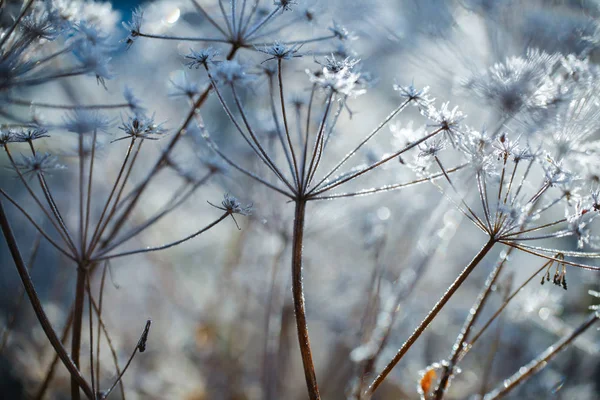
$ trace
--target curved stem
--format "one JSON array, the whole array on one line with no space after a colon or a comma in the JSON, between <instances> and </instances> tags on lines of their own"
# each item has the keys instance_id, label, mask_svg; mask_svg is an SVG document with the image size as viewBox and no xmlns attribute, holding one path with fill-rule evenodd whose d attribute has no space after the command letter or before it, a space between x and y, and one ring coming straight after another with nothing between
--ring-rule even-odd
<instances>
[{"instance_id":1,"label":"curved stem","mask_svg":"<svg viewBox=\"0 0 600 400\"><path fill-rule=\"evenodd\" d=\"M512 376L502 381L501 386L483 396L483 400L494 400L502 398L511 391L526 380L546 367L549 361L561 351L600 319L600 314L593 313L578 327L570 334L564 337L549 347L537 358L533 360L528 364L522 367Z\"/></svg>"},{"instance_id":2,"label":"curved stem","mask_svg":"<svg viewBox=\"0 0 600 400\"><path fill-rule=\"evenodd\" d=\"M89 399L93 399L93 393L91 388L78 369L77 364L73 362L67 353L56 333L45 312L21 254L19 249L11 227L1 202L0 203L0 225L9 249L25 290L30 300L31 304L43 330L57 354L69 372L77 389L77 398L79 398L79 388L83 389L86 395Z\"/></svg>"},{"instance_id":3,"label":"curved stem","mask_svg":"<svg viewBox=\"0 0 600 400\"><path fill-rule=\"evenodd\" d=\"M469 275L482 260L485 256L493 247L495 243L495 239L491 238L489 240L460 274L434 306L421 323L401 347L393 358L386 366L382 372L378 375L369 388L367 394L370 395L376 390L395 366L412 346L458 289L464 282Z\"/></svg>"},{"instance_id":4,"label":"curved stem","mask_svg":"<svg viewBox=\"0 0 600 400\"><path fill-rule=\"evenodd\" d=\"M302 276L302 261L303 243L306 200L302 199L296 200L292 248L292 286L295 315L299 343L303 364L309 399L314 400L319 400L320 396L318 388L309 339L304 298Z\"/></svg>"}]
</instances>

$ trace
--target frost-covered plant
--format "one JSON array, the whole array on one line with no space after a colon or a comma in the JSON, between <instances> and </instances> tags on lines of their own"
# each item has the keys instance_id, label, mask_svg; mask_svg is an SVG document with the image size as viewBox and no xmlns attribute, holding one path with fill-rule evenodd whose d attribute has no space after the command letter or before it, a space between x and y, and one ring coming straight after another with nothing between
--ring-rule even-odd
<instances>
[{"instance_id":1,"label":"frost-covered plant","mask_svg":"<svg viewBox=\"0 0 600 400\"><path fill-rule=\"evenodd\" d=\"M0 189L2 196L32 224L40 243L42 239L76 268L75 295L66 329L71 329L71 348L68 352L41 302L8 217L0 202L0 221L6 242L42 329L71 377L71 398L107 399L118 386L124 398L124 379L151 366L129 368L136 354L150 348L157 352L164 382L182 382L167 361L173 346L160 347L149 340L149 320L123 368L103 317L104 289L114 259L169 249L203 234L230 216L242 233L228 246L232 254L218 275L217 295L204 309L195 339L199 348L184 357L204 369L207 390L198 396L235 397L238 386L247 385L255 396L270 399L294 396L286 368L290 355L289 329L295 328L309 399L332 396L362 399L378 396L396 368L449 303L501 248L494 267L485 279L447 357L431 364L434 345L419 378L418 394L423 400L476 396L499 399L543 369L553 357L598 321L597 311L583 323L491 391L491 361L480 378L482 386L454 395L466 357L495 320L504 317L533 279L565 289L582 285L571 280L571 270L600 270L591 260L600 258L597 225L600 204L598 68L593 56L597 43L596 22L588 15L563 17L543 1L527 5L521 19L514 18L515 2L463 1L403 1L400 14L380 1L372 7L341 7L329 24L321 25L327 6L293 1L217 1L161 2L134 10L120 44L92 1L32 1L27 0L0 40L0 88L4 105L0 144L25 196L12 195L8 183ZM193 234L153 247L125 248L180 208L209 182L255 200L257 210L227 193L220 202L208 202L222 214ZM100 83L99 92L119 84L119 71L136 86L149 81L153 87L139 99L125 85L122 102L86 104L79 99L85 90L64 84L71 104L35 101L38 89L90 75ZM430 88L399 84L377 91L368 68L411 57L418 62L417 78L424 81L429 67L445 84L457 83L451 94L431 82L439 102L430 97ZM481 68L457 68L469 58L453 40L465 18L478 19L489 36L490 56ZM325 299L314 313L332 320L332 341L344 350L320 355L309 335L308 307L321 299ZM355 233L340 222L367 213L356 206L366 195L387 195L405 215L395 223L380 197L370 196L368 206L376 209L358 235L365 245L349 250ZM424 280L430 286L476 243L480 248L445 290L419 293ZM350 46L358 36L339 22L349 15L359 31L382 30L388 40L365 47L363 61ZM410 307L431 302L437 300L405 340L396 330ZM511 270L524 255L543 262L513 290ZM449 62L462 76L450 76L440 52L427 61L426 41L450 50L460 62ZM253 304L259 272L264 272L265 260L271 264L265 303ZM100 375L102 339L107 341L116 371L110 380ZM449 245L458 228L458 215L479 233L463 237L460 248ZM71 169L77 183L63 196L53 177L63 177ZM51 153L57 137L61 146L73 145L75 163ZM309 239L314 232L342 225L344 237ZM326 279L328 269L345 275L329 286L316 279ZM156 81L170 81L168 97L157 96ZM265 320L258 336L255 318L247 318L254 306ZM561 36L558 44L550 43L554 30L547 27L538 35L535 26L551 24ZM63 114L57 123L35 113L40 109ZM351 259L348 263L330 247L340 241ZM498 292L502 293L501 305L488 316L487 310ZM168 397L162 383L142 391ZM293 292L277 294L277 283L289 281ZM51 366L37 396L44 396L53 372ZM145 211L157 199L167 199L155 213ZM18 109L31 105L34 117L25 119ZM186 211L186 220L199 213L198 202ZM393 72L401 82L409 81L401 66ZM431 331L447 338L451 324ZM175 383L177 395L188 395L186 384ZM361 318L345 315L358 302ZM263 237L276 237L278 245L273 251ZM88 369L83 365L81 351L89 347ZM179 59L165 51L176 41ZM429 266L438 267L435 278L426 278ZM249 281L243 291L233 283L236 279ZM194 295L185 304L197 314ZM232 318L231 302L243 305ZM200 161L185 159L190 152L200 154ZM287 259L291 274L278 270ZM395 251L397 257L390 263L385 254ZM168 71L177 62L185 71ZM247 217L241 227L234 214ZM501 346L499 328L494 346ZM347 286L350 279L367 281ZM441 198L425 191L439 191Z\"/></svg>"}]
</instances>

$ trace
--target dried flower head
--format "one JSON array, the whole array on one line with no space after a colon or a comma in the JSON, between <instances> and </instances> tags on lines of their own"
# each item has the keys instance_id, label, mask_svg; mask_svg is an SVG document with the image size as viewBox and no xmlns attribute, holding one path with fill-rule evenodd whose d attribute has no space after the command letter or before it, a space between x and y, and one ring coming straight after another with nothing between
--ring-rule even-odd
<instances>
[{"instance_id":1,"label":"dried flower head","mask_svg":"<svg viewBox=\"0 0 600 400\"><path fill-rule=\"evenodd\" d=\"M193 68L199 69L201 67L208 68L209 64L213 63L215 58L219 53L219 52L211 47L210 47L196 51L190 48L190 53L184 56L191 61L186 62L186 64L190 69Z\"/></svg>"},{"instance_id":2,"label":"dried flower head","mask_svg":"<svg viewBox=\"0 0 600 400\"><path fill-rule=\"evenodd\" d=\"M141 27L143 20L143 10L140 8L138 8L133 11L131 20L128 22L122 22L123 27L128 31L128 36L123 41L129 46L131 46L135 40L139 35L141 31Z\"/></svg>"},{"instance_id":3,"label":"dried flower head","mask_svg":"<svg viewBox=\"0 0 600 400\"><path fill-rule=\"evenodd\" d=\"M231 216L235 223L238 229L240 229L238 224L234 217L234 214L237 214L245 216L251 215L253 206L253 204L251 203L245 206L242 205L237 198L233 196L226 192L222 201L221 202L221 206L218 206L210 202L207 202L212 206L226 212Z\"/></svg>"},{"instance_id":4,"label":"dried flower head","mask_svg":"<svg viewBox=\"0 0 600 400\"><path fill-rule=\"evenodd\" d=\"M48 173L56 170L60 170L66 168L61 164L59 163L57 157L48 153L38 153L31 156L21 156L21 160L15 162L16 168L24 175L40 173Z\"/></svg>"},{"instance_id":5,"label":"dried flower head","mask_svg":"<svg viewBox=\"0 0 600 400\"><path fill-rule=\"evenodd\" d=\"M162 124L155 123L154 116L150 117L142 114L138 114L131 116L126 120L123 120L119 129L125 133L125 136L116 139L112 142L130 138L138 138L152 140L158 140L166 131L162 126Z\"/></svg>"},{"instance_id":6,"label":"dried flower head","mask_svg":"<svg viewBox=\"0 0 600 400\"><path fill-rule=\"evenodd\" d=\"M49 137L47 129L41 128L33 128L29 129L23 130L22 131L14 133L13 142L30 142L41 138L45 138Z\"/></svg>"},{"instance_id":7,"label":"dried flower head","mask_svg":"<svg viewBox=\"0 0 600 400\"><path fill-rule=\"evenodd\" d=\"M211 65L210 72L213 79L219 84L236 85L240 85L247 84L255 78L247 72L245 67L236 60L232 60L230 61L224 61L220 63Z\"/></svg>"},{"instance_id":8,"label":"dried flower head","mask_svg":"<svg viewBox=\"0 0 600 400\"><path fill-rule=\"evenodd\" d=\"M277 41L269 45L262 48L257 48L258 51L272 56L272 57L266 59L264 62L275 59L286 60L303 56L297 52L304 45L301 43L293 45L287 45Z\"/></svg>"},{"instance_id":9,"label":"dried flower head","mask_svg":"<svg viewBox=\"0 0 600 400\"><path fill-rule=\"evenodd\" d=\"M110 118L96 110L80 109L76 109L67 114L63 119L63 128L71 132L79 134L88 134L100 131L105 131L111 127L112 123Z\"/></svg>"}]
</instances>

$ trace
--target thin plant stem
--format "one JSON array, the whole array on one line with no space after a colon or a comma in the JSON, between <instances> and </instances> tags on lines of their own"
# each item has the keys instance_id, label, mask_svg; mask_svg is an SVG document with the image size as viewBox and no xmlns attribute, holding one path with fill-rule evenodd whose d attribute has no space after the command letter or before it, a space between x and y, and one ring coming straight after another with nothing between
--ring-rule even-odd
<instances>
[{"instance_id":1,"label":"thin plant stem","mask_svg":"<svg viewBox=\"0 0 600 400\"><path fill-rule=\"evenodd\" d=\"M367 397L375 391L389 374L398 362L402 359L404 355L412 346L446 304L475 268L483 259L488 252L492 249L496 242L492 237L488 241L475 256L469 264L467 265L434 306L421 323L411 335L404 343L392 359L375 379L367 390Z\"/></svg>"},{"instance_id":2,"label":"thin plant stem","mask_svg":"<svg viewBox=\"0 0 600 400\"><path fill-rule=\"evenodd\" d=\"M97 136L97 132L95 129L92 136L92 148L90 156L90 161L88 181L87 190L87 199L85 217L84 231L83 242L82 254L86 253L85 252L85 247L87 244L87 240L89 227L91 208L91 200L92 190L93 176L94 164L96 145Z\"/></svg>"},{"instance_id":3,"label":"thin plant stem","mask_svg":"<svg viewBox=\"0 0 600 400\"><path fill-rule=\"evenodd\" d=\"M282 60L278 58L278 74L279 92L281 104L282 114L284 124L284 128L287 140L289 147L294 168L295 177L298 190L300 190L301 186L300 177L297 163L297 159L294 151L294 147L292 143L287 119L287 115L285 105L285 101L283 85L282 68Z\"/></svg>"},{"instance_id":4,"label":"thin plant stem","mask_svg":"<svg viewBox=\"0 0 600 400\"><path fill-rule=\"evenodd\" d=\"M565 336L554 344L550 346L535 359L528 364L518 369L516 373L510 377L502 381L502 385L487 394L482 398L485 400L494 400L502 398L522 383L545 368L550 360L554 358L556 355L598 321L600 318L600 313L593 313L578 327L570 334Z\"/></svg>"},{"instance_id":5,"label":"thin plant stem","mask_svg":"<svg viewBox=\"0 0 600 400\"><path fill-rule=\"evenodd\" d=\"M309 338L303 288L302 270L303 243L306 206L306 200L300 199L295 202L295 213L292 246L292 288L295 314L298 338L308 393L310 400L319 400L320 397L312 355Z\"/></svg>"},{"instance_id":6,"label":"thin plant stem","mask_svg":"<svg viewBox=\"0 0 600 400\"><path fill-rule=\"evenodd\" d=\"M206 175L195 183L193 185L187 192L180 197L176 194L167 202L168 206L166 206L154 216L147 219L144 223L137 227L126 233L112 244L109 246L103 249L103 251L110 251L119 246L120 246L135 237L155 223L170 212L178 208L182 204L201 186L209 180L209 178L213 176L214 172L209 171Z\"/></svg>"},{"instance_id":7,"label":"thin plant stem","mask_svg":"<svg viewBox=\"0 0 600 400\"><path fill-rule=\"evenodd\" d=\"M193 104L184 121L163 152L161 156L150 170L146 177L139 186L135 195L127 206L126 209L115 223L110 232L106 241L107 244L116 236L140 199L141 195L148 186L151 180L155 177L157 173L162 167L173 149L185 132L188 125L197 115L197 111L205 102L208 97L211 85L199 96L199 97ZM226 58L228 61L232 59L240 47L233 45Z\"/></svg>"},{"instance_id":8,"label":"thin plant stem","mask_svg":"<svg viewBox=\"0 0 600 400\"><path fill-rule=\"evenodd\" d=\"M226 32L218 25L210 15L210 14L205 11L203 7L199 4L197 0L191 0L196 9L202 14L204 18L220 32L224 35L222 36L227 36Z\"/></svg>"},{"instance_id":9,"label":"thin plant stem","mask_svg":"<svg viewBox=\"0 0 600 400\"><path fill-rule=\"evenodd\" d=\"M140 32L138 32L136 36L155 39L167 40L186 41L208 42L221 43L229 43L232 41L227 38L215 38L193 37L184 37L165 35L148 34Z\"/></svg>"},{"instance_id":10,"label":"thin plant stem","mask_svg":"<svg viewBox=\"0 0 600 400\"><path fill-rule=\"evenodd\" d=\"M506 252L501 255L501 258L494 269L489 275L481 292L478 296L474 306L471 309L453 347L448 365L445 365L439 382L434 394L439 399L443 398L446 388L455 365L461 357L461 353L465 352L465 344L472 329L479 317L500 274L507 262L510 255L514 249L509 247Z\"/></svg>"},{"instance_id":11,"label":"thin plant stem","mask_svg":"<svg viewBox=\"0 0 600 400\"><path fill-rule=\"evenodd\" d=\"M502 305L498 309L488 320L482 327L469 341L468 346L462 349L460 358L463 358L469 348L473 346L481 336L492 323L502 312L508 305L511 300L530 282L542 271L548 267L550 263L553 263L553 261L548 261L535 271L531 276L503 301Z\"/></svg>"},{"instance_id":12,"label":"thin plant stem","mask_svg":"<svg viewBox=\"0 0 600 400\"><path fill-rule=\"evenodd\" d=\"M88 311L89 333L89 341L90 370L91 384L93 393L95 397L97 392L96 385L95 373L94 358L94 346L93 323L93 317L91 295L90 274L88 274L86 281L86 288L88 295ZM99 342L99 338L97 338L98 344Z\"/></svg>"},{"instance_id":13,"label":"thin plant stem","mask_svg":"<svg viewBox=\"0 0 600 400\"><path fill-rule=\"evenodd\" d=\"M341 161L324 176L314 187L318 187L321 185L340 168L380 131L384 126L403 110L405 109L408 104L409 104L410 100L407 100L389 114L377 127L358 144L355 148L343 157Z\"/></svg>"},{"instance_id":14,"label":"thin plant stem","mask_svg":"<svg viewBox=\"0 0 600 400\"><path fill-rule=\"evenodd\" d=\"M102 314L103 298L105 285L106 275L108 268L108 261L104 265L100 282L99 295L97 314L98 322L97 327L97 331L96 338L97 336L96 349L96 381L99 389L100 385L100 354L101 348L100 344L101 340L101 325L100 321ZM89 291L88 294L91 302L93 303L93 297Z\"/></svg>"},{"instance_id":15,"label":"thin plant stem","mask_svg":"<svg viewBox=\"0 0 600 400\"><path fill-rule=\"evenodd\" d=\"M80 366L80 355L82 328L83 314L85 295L85 286L88 270L86 265L80 264L77 267L77 271L75 293L74 314L71 341L71 359L78 370ZM76 400L80 399L80 385L77 380L75 375L71 374L71 399ZM94 396L92 388L87 388L92 392L92 396Z\"/></svg>"},{"instance_id":16,"label":"thin plant stem","mask_svg":"<svg viewBox=\"0 0 600 400\"><path fill-rule=\"evenodd\" d=\"M121 373L121 370L118 364L118 358L116 350L103 319L101 315L101 312L92 295L90 295L93 308L98 320L98 326L101 327L103 333L104 333L111 355L116 372L118 377ZM124 386L122 380L119 383L122 400L125 400L125 393ZM96 381L99 382L99 380Z\"/></svg>"},{"instance_id":17,"label":"thin plant stem","mask_svg":"<svg viewBox=\"0 0 600 400\"><path fill-rule=\"evenodd\" d=\"M22 9L20 13L8 30L5 32L1 40L0 41L0 48L3 48L2 47L11 36L14 31L33 4L35 0L29 0Z\"/></svg>"},{"instance_id":18,"label":"thin plant stem","mask_svg":"<svg viewBox=\"0 0 600 400\"><path fill-rule=\"evenodd\" d=\"M131 363L138 351L140 352L144 352L146 348L146 344L148 337L151 324L151 320L147 320L146 324L142 334L135 348L127 362L125 366L112 385L109 389L102 393L100 400L103 400L107 398L121 380Z\"/></svg>"},{"instance_id":19,"label":"thin plant stem","mask_svg":"<svg viewBox=\"0 0 600 400\"><path fill-rule=\"evenodd\" d=\"M69 372L73 380L77 386L77 392L78 396L80 387L90 400L94 400L93 391L78 369L77 364L72 361L62 344L43 309L42 305L27 268L22 257L1 201L0 202L0 223L5 239L14 262L31 304L43 330L57 354Z\"/></svg>"},{"instance_id":20,"label":"thin plant stem","mask_svg":"<svg viewBox=\"0 0 600 400\"><path fill-rule=\"evenodd\" d=\"M106 260L137 254L152 252L167 249L176 246L193 238L207 231L216 225L223 220L228 216L232 214L227 210L223 215L205 227L194 233L184 238L161 246L153 247L148 247L144 249L141 249L124 252L111 255L102 255L105 253L102 253L98 256L94 258L94 262Z\"/></svg>"},{"instance_id":21,"label":"thin plant stem","mask_svg":"<svg viewBox=\"0 0 600 400\"><path fill-rule=\"evenodd\" d=\"M127 108L131 105L127 103L105 104L76 105L61 104L57 104L40 102L35 102L27 100L14 98L5 98L5 101L11 104L27 107L47 108L54 109L76 110L89 109L116 109Z\"/></svg>"},{"instance_id":22,"label":"thin plant stem","mask_svg":"<svg viewBox=\"0 0 600 400\"><path fill-rule=\"evenodd\" d=\"M33 219L30 214L25 211L18 203L18 202L11 197L2 189L0 189L0 193L12 204L25 216L39 233L53 246L61 253L70 259L76 262L76 257L65 249L64 249L49 236Z\"/></svg>"},{"instance_id":23,"label":"thin plant stem","mask_svg":"<svg viewBox=\"0 0 600 400\"><path fill-rule=\"evenodd\" d=\"M330 184L319 188L319 186L314 186L307 194L317 196L332 189L358 177L396 158L405 152L417 146L421 143L432 138L444 130L440 128L428 134L424 137L406 146L402 149L356 172L351 174L343 179L337 180Z\"/></svg>"}]
</instances>

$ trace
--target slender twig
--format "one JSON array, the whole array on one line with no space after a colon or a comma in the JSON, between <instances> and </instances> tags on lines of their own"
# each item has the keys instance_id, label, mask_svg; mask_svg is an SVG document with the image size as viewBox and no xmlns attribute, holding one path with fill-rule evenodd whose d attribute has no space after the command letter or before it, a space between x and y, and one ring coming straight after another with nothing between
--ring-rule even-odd
<instances>
[{"instance_id":1,"label":"slender twig","mask_svg":"<svg viewBox=\"0 0 600 400\"><path fill-rule=\"evenodd\" d=\"M102 253L94 258L94 262L106 260L137 254L152 252L167 249L176 246L193 238L207 231L216 225L223 220L228 216L231 215L231 212L227 211L217 219L208 225L192 234L186 237L181 239L161 246L153 247L148 247L144 249L140 249L109 255L105 255Z\"/></svg>"},{"instance_id":2,"label":"slender twig","mask_svg":"<svg viewBox=\"0 0 600 400\"><path fill-rule=\"evenodd\" d=\"M27 294L42 328L54 349L69 372L72 378L77 383L77 391L78 395L80 387L90 400L94 400L93 391L85 379L81 374L76 364L72 361L53 328L45 313L19 249L1 201L0 202L0 225L14 262Z\"/></svg>"},{"instance_id":3,"label":"slender twig","mask_svg":"<svg viewBox=\"0 0 600 400\"><path fill-rule=\"evenodd\" d=\"M86 109L116 109L127 108L131 106L131 105L127 103L105 104L76 105L60 104L47 103L41 102L36 102L22 99L12 98L4 98L4 102L5 101L11 104L28 107L46 108L55 109L77 110Z\"/></svg>"},{"instance_id":4,"label":"slender twig","mask_svg":"<svg viewBox=\"0 0 600 400\"><path fill-rule=\"evenodd\" d=\"M119 382L121 381L123 376L127 370L138 351L143 353L146 349L149 332L151 325L151 320L147 320L145 327L139 340L136 346L127 362L125 366L112 385L109 389L99 394L101 395L100 400L106 399L114 389Z\"/></svg>"},{"instance_id":5,"label":"slender twig","mask_svg":"<svg viewBox=\"0 0 600 400\"><path fill-rule=\"evenodd\" d=\"M561 339L554 344L550 346L535 359L528 364L518 369L516 373L510 377L502 381L502 385L484 396L483 400L495 400L503 397L522 383L545 368L550 360L556 356L561 351L600 319L600 313L593 313L578 327L570 334Z\"/></svg>"},{"instance_id":6,"label":"slender twig","mask_svg":"<svg viewBox=\"0 0 600 400\"><path fill-rule=\"evenodd\" d=\"M278 77L279 91L284 128L290 152L295 174L297 187L301 189L301 183L299 180L299 172L297 160L292 142L289 128L288 123L286 110L285 105L285 101L283 85L282 68L282 60L278 58Z\"/></svg>"},{"instance_id":7,"label":"slender twig","mask_svg":"<svg viewBox=\"0 0 600 400\"><path fill-rule=\"evenodd\" d=\"M305 377L308 390L309 399L316 400L320 398L310 344L307 322L302 277L302 261L304 229L306 206L306 201L302 200L296 200L292 247L292 287L297 330Z\"/></svg>"},{"instance_id":8,"label":"slender twig","mask_svg":"<svg viewBox=\"0 0 600 400\"><path fill-rule=\"evenodd\" d=\"M395 366L403 357L425 330L470 274L483 259L488 252L492 249L495 243L495 239L490 239L482 248L467 266L463 270L460 274L430 311L422 322L401 347L393 358L376 378L370 386L367 392L367 397L375 391Z\"/></svg>"},{"instance_id":9,"label":"slender twig","mask_svg":"<svg viewBox=\"0 0 600 400\"><path fill-rule=\"evenodd\" d=\"M13 23L5 33L0 41L0 48L2 47L11 36L14 31L33 4L35 0L29 0L22 9L20 13Z\"/></svg>"}]
</instances>

